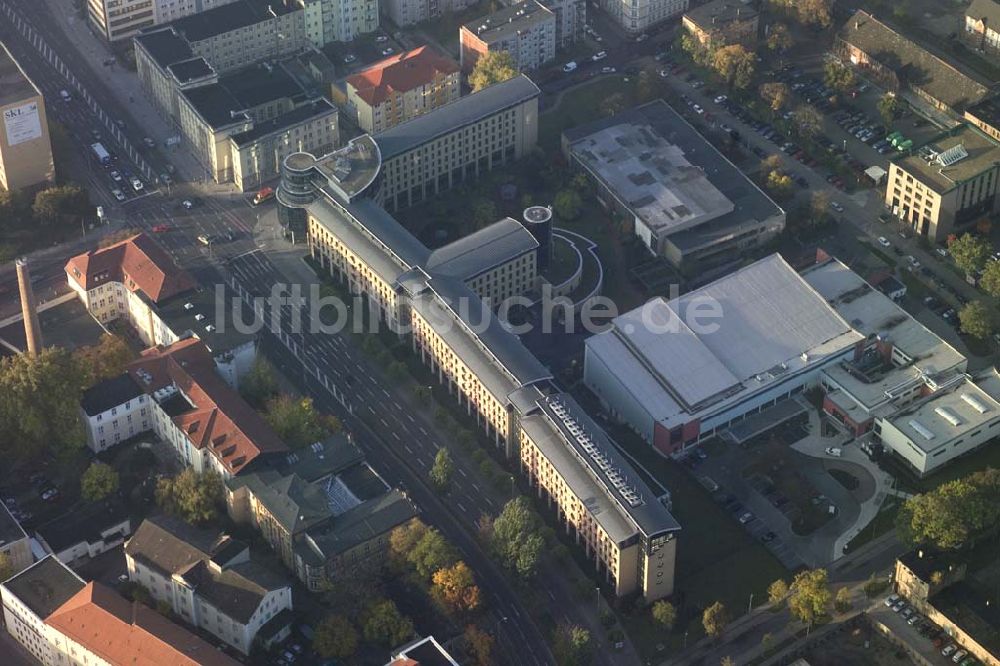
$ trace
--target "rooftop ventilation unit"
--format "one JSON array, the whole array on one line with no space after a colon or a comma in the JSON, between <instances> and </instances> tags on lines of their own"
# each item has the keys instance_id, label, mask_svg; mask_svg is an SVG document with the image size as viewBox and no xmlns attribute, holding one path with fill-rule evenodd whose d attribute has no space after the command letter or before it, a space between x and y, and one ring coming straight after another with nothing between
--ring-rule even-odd
<instances>
[{"instance_id":1,"label":"rooftop ventilation unit","mask_svg":"<svg viewBox=\"0 0 1000 666\"><path fill-rule=\"evenodd\" d=\"M981 414L984 414L989 411L989 407L982 402L979 397L968 393L963 393L961 396L962 400L968 404Z\"/></svg>"},{"instance_id":2,"label":"rooftop ventilation unit","mask_svg":"<svg viewBox=\"0 0 1000 666\"><path fill-rule=\"evenodd\" d=\"M914 419L908 420L908 423L911 427L923 437L927 440L932 440L935 436L933 432L932 432L920 422Z\"/></svg>"},{"instance_id":3,"label":"rooftop ventilation unit","mask_svg":"<svg viewBox=\"0 0 1000 666\"><path fill-rule=\"evenodd\" d=\"M938 163L942 166L947 167L952 165L969 156L968 153L963 144L960 143L940 153L937 157Z\"/></svg>"},{"instance_id":4,"label":"rooftop ventilation unit","mask_svg":"<svg viewBox=\"0 0 1000 666\"><path fill-rule=\"evenodd\" d=\"M194 308L194 306L192 303L188 302L183 305L185 310L190 310Z\"/></svg>"},{"instance_id":5,"label":"rooftop ventilation unit","mask_svg":"<svg viewBox=\"0 0 1000 666\"><path fill-rule=\"evenodd\" d=\"M205 330L210 333L215 331L216 329L214 325L208 324L210 325L205 326Z\"/></svg>"},{"instance_id":6,"label":"rooftop ventilation unit","mask_svg":"<svg viewBox=\"0 0 1000 666\"><path fill-rule=\"evenodd\" d=\"M961 425L962 421L953 411L946 407L937 407L934 411L952 425L957 426Z\"/></svg>"},{"instance_id":7,"label":"rooftop ventilation unit","mask_svg":"<svg viewBox=\"0 0 1000 666\"><path fill-rule=\"evenodd\" d=\"M196 321L201 321L205 319L205 315L198 313L195 317Z\"/></svg>"}]
</instances>

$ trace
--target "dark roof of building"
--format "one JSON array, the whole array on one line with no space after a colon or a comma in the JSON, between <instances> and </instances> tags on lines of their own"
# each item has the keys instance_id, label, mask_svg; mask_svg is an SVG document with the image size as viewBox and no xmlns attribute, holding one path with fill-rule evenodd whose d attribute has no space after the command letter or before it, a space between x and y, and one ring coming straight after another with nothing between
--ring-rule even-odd
<instances>
[{"instance_id":1,"label":"dark roof of building","mask_svg":"<svg viewBox=\"0 0 1000 666\"><path fill-rule=\"evenodd\" d=\"M41 94L20 67L4 44L0 41L0 106L20 101L26 98Z\"/></svg>"},{"instance_id":2,"label":"dark roof of building","mask_svg":"<svg viewBox=\"0 0 1000 666\"><path fill-rule=\"evenodd\" d=\"M976 104L969 107L965 110L966 118L975 119L1000 131L1000 96L995 96L983 100Z\"/></svg>"},{"instance_id":3,"label":"dark roof of building","mask_svg":"<svg viewBox=\"0 0 1000 666\"><path fill-rule=\"evenodd\" d=\"M501 8L494 12L478 18L462 26L462 30L467 31L487 44L493 43L530 29L546 21L555 21L555 16L552 11L535 0L524 0Z\"/></svg>"},{"instance_id":4,"label":"dark roof of building","mask_svg":"<svg viewBox=\"0 0 1000 666\"><path fill-rule=\"evenodd\" d=\"M36 528L35 533L41 537L53 552L57 554L81 542L95 543L102 538L101 533L129 519L129 509L121 502L114 499L84 504L65 514Z\"/></svg>"},{"instance_id":5,"label":"dark roof of building","mask_svg":"<svg viewBox=\"0 0 1000 666\"><path fill-rule=\"evenodd\" d=\"M994 30L1000 32L1000 3L995 0L973 0L965 13L966 16L977 20L983 20L986 24Z\"/></svg>"},{"instance_id":6,"label":"dark roof of building","mask_svg":"<svg viewBox=\"0 0 1000 666\"><path fill-rule=\"evenodd\" d=\"M995 596L982 586L967 580L958 582L941 591L930 600L931 604L953 623L959 627L977 643L994 656L1000 655L1000 606L995 601Z\"/></svg>"},{"instance_id":7,"label":"dark roof of building","mask_svg":"<svg viewBox=\"0 0 1000 666\"><path fill-rule=\"evenodd\" d=\"M216 307L217 289L226 283L222 278L206 280L207 274L198 276L204 280L203 284L215 285L216 289L198 288L175 296L150 306L159 318L179 337L183 337L189 331L200 339L214 356L236 349L254 340L254 335L241 327L232 325L230 320L219 322ZM225 290L227 301L236 307L239 302L229 290L227 285ZM248 308L241 305L243 321L251 321L252 317ZM227 317L232 316L232 311L228 306L222 316Z\"/></svg>"},{"instance_id":8,"label":"dark roof of building","mask_svg":"<svg viewBox=\"0 0 1000 666\"><path fill-rule=\"evenodd\" d=\"M212 555L227 539L218 531L197 528L177 518L165 515L159 515L146 518L125 545L125 553L166 575L179 571L202 559L210 559Z\"/></svg>"},{"instance_id":9,"label":"dark roof of building","mask_svg":"<svg viewBox=\"0 0 1000 666\"><path fill-rule=\"evenodd\" d=\"M708 31L727 23L738 20L745 21L757 17L759 13L752 5L735 0L713 0L704 4L689 8L683 15L704 30Z\"/></svg>"},{"instance_id":10,"label":"dark roof of building","mask_svg":"<svg viewBox=\"0 0 1000 666\"><path fill-rule=\"evenodd\" d=\"M434 112L425 114L398 125L373 137L379 148L383 162L456 130L536 97L540 94L539 88L526 76L522 74L503 82L498 83L437 108Z\"/></svg>"},{"instance_id":11,"label":"dark roof of building","mask_svg":"<svg viewBox=\"0 0 1000 666\"><path fill-rule=\"evenodd\" d=\"M179 83L183 84L193 80L214 75L215 71L204 58L199 56L171 64L168 68Z\"/></svg>"},{"instance_id":12,"label":"dark roof of building","mask_svg":"<svg viewBox=\"0 0 1000 666\"><path fill-rule=\"evenodd\" d=\"M237 0L229 4L218 6L208 10L181 18L169 24L190 43L210 38L225 33L269 20L275 15L283 15L300 9L286 0Z\"/></svg>"},{"instance_id":13,"label":"dark roof of building","mask_svg":"<svg viewBox=\"0 0 1000 666\"><path fill-rule=\"evenodd\" d=\"M216 83L185 90L181 93L201 117L215 130L235 123L248 121L245 111L279 99L289 98L294 105L305 101L306 93L301 86L283 67L260 64L245 68L220 78Z\"/></svg>"},{"instance_id":14,"label":"dark roof of building","mask_svg":"<svg viewBox=\"0 0 1000 666\"><path fill-rule=\"evenodd\" d=\"M315 118L338 114L335 106L325 99L320 98L301 105L291 111L261 123L255 123L252 129L231 136L230 139L236 146L241 148L257 141L261 138L270 134L280 132Z\"/></svg>"},{"instance_id":15,"label":"dark roof of building","mask_svg":"<svg viewBox=\"0 0 1000 666\"><path fill-rule=\"evenodd\" d=\"M66 602L84 588L85 582L74 573L53 555L47 556L5 582L4 586L9 590L29 609L40 618L45 619Z\"/></svg>"},{"instance_id":16,"label":"dark roof of building","mask_svg":"<svg viewBox=\"0 0 1000 666\"><path fill-rule=\"evenodd\" d=\"M901 563L922 581L929 584L932 576L935 572L942 572L951 568L963 565L962 559L955 554L928 546L915 549L903 554L898 558Z\"/></svg>"},{"instance_id":17,"label":"dark roof of building","mask_svg":"<svg viewBox=\"0 0 1000 666\"><path fill-rule=\"evenodd\" d=\"M106 379L84 391L81 401L81 407L88 416L95 416L109 410L143 394L142 389L127 372L117 377Z\"/></svg>"},{"instance_id":18,"label":"dark roof of building","mask_svg":"<svg viewBox=\"0 0 1000 666\"><path fill-rule=\"evenodd\" d=\"M175 63L191 59L194 55L188 43L170 28L157 27L134 37L134 41L149 54L151 58L160 68L165 69Z\"/></svg>"},{"instance_id":19,"label":"dark roof of building","mask_svg":"<svg viewBox=\"0 0 1000 666\"><path fill-rule=\"evenodd\" d=\"M269 466L284 475L295 474L307 482L313 482L348 469L364 460L364 454L341 433L335 433L322 442L298 449L282 457L273 459Z\"/></svg>"},{"instance_id":20,"label":"dark roof of building","mask_svg":"<svg viewBox=\"0 0 1000 666\"><path fill-rule=\"evenodd\" d=\"M399 491L394 489L375 498L362 503L340 515L308 530L308 545L300 541L299 545L325 560L385 533L404 523L417 515L417 508ZM315 552L314 547L321 552Z\"/></svg>"},{"instance_id":21,"label":"dark roof of building","mask_svg":"<svg viewBox=\"0 0 1000 666\"><path fill-rule=\"evenodd\" d=\"M988 86L971 74L962 72L956 67L862 10L858 10L847 22L839 32L839 38L857 48L879 63L896 73L902 84L921 89L930 96L953 109L959 110L982 99L988 93Z\"/></svg>"},{"instance_id":22,"label":"dark roof of building","mask_svg":"<svg viewBox=\"0 0 1000 666\"><path fill-rule=\"evenodd\" d=\"M228 480L227 485L233 490L246 486L285 531L293 535L327 519L333 515L325 492L319 485L307 482L295 474L284 476L273 470L266 470L244 476Z\"/></svg>"},{"instance_id":23,"label":"dark roof of building","mask_svg":"<svg viewBox=\"0 0 1000 666\"><path fill-rule=\"evenodd\" d=\"M0 547L27 538L27 535L17 520L13 518L8 508L0 501L0 506L3 510L0 510Z\"/></svg>"}]
</instances>

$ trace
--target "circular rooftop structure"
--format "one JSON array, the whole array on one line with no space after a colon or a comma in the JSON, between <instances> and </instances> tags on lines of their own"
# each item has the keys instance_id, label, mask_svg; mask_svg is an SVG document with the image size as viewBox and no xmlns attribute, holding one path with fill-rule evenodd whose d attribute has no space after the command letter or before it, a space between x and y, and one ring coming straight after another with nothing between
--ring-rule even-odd
<instances>
[{"instance_id":1,"label":"circular rooftop structure","mask_svg":"<svg viewBox=\"0 0 1000 666\"><path fill-rule=\"evenodd\" d=\"M537 205L526 208L523 213L523 219L527 222L533 224L540 224L548 222L551 220L553 213L552 208Z\"/></svg>"}]
</instances>

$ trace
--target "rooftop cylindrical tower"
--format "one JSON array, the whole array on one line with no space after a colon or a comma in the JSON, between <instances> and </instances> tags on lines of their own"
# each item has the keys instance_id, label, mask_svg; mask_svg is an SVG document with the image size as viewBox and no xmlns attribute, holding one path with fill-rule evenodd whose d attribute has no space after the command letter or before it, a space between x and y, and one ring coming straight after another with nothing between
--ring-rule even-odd
<instances>
[{"instance_id":1,"label":"rooftop cylindrical tower","mask_svg":"<svg viewBox=\"0 0 1000 666\"><path fill-rule=\"evenodd\" d=\"M542 271L547 269L551 260L552 248L552 222L553 212L551 207L537 205L526 208L523 213L523 224L539 243L539 247L537 256L538 270Z\"/></svg>"}]
</instances>

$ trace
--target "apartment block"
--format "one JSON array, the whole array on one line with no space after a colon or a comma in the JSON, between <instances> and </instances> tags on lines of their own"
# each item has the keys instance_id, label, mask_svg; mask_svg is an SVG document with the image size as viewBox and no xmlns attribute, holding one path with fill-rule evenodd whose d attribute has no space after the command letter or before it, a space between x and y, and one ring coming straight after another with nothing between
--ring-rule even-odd
<instances>
[{"instance_id":1,"label":"apartment block","mask_svg":"<svg viewBox=\"0 0 1000 666\"><path fill-rule=\"evenodd\" d=\"M416 518L417 509L404 493L390 488L365 461L362 453L341 434L306 448L271 460L265 468L227 480L226 485L226 502L229 515L237 523L250 525L258 531L284 563L311 591L320 591L326 583L350 576L363 576L380 567L386 559L390 532Z\"/></svg>"},{"instance_id":2,"label":"apartment block","mask_svg":"<svg viewBox=\"0 0 1000 666\"><path fill-rule=\"evenodd\" d=\"M250 368L256 356L255 336L239 332L234 326L218 326L215 293L199 287L191 275L177 266L171 257L148 236L139 234L118 243L73 257L65 266L68 284L97 322L103 326L117 320L124 320L146 346L169 345L189 336L201 340L212 355L219 373L233 387L237 386L240 376ZM95 419L104 411L104 400L99 396L85 407Z\"/></svg>"},{"instance_id":3,"label":"apartment block","mask_svg":"<svg viewBox=\"0 0 1000 666\"><path fill-rule=\"evenodd\" d=\"M44 98L41 91L30 79L15 60L9 50L0 41L0 115L3 127L0 133L0 187L11 192L40 186L46 183L54 182L55 174Z\"/></svg>"},{"instance_id":4,"label":"apartment block","mask_svg":"<svg viewBox=\"0 0 1000 666\"><path fill-rule=\"evenodd\" d=\"M503 8L460 27L460 46L462 70L467 73L472 71L479 57L490 52L506 52L510 54L516 68L520 71L528 71L538 69L555 58L556 43L556 17L554 13L535 0L526 1Z\"/></svg>"},{"instance_id":5,"label":"apartment block","mask_svg":"<svg viewBox=\"0 0 1000 666\"><path fill-rule=\"evenodd\" d=\"M383 15L387 17L397 26L403 27L430 20L451 12L458 12L463 10L473 3L469 0L386 0L380 3L380 9Z\"/></svg>"},{"instance_id":6,"label":"apartment block","mask_svg":"<svg viewBox=\"0 0 1000 666\"><path fill-rule=\"evenodd\" d=\"M154 25L162 25L189 16L210 10L235 1L236 0L154 0Z\"/></svg>"},{"instance_id":7,"label":"apartment block","mask_svg":"<svg viewBox=\"0 0 1000 666\"><path fill-rule=\"evenodd\" d=\"M6 631L44 666L71 664L117 664L136 663L169 664L177 666L235 666L239 663L179 625L172 622L156 611L138 602L128 601L111 588L99 582L86 582L51 554L0 585Z\"/></svg>"},{"instance_id":8,"label":"apartment block","mask_svg":"<svg viewBox=\"0 0 1000 666\"><path fill-rule=\"evenodd\" d=\"M1000 3L995 0L973 0L965 12L961 36L968 45L986 55L995 55L1000 52Z\"/></svg>"},{"instance_id":9,"label":"apartment block","mask_svg":"<svg viewBox=\"0 0 1000 666\"><path fill-rule=\"evenodd\" d=\"M702 46L712 49L734 44L740 44L752 50L757 43L759 28L759 13L752 5L735 0L714 0L690 9L683 14L682 25Z\"/></svg>"},{"instance_id":10,"label":"apartment block","mask_svg":"<svg viewBox=\"0 0 1000 666\"><path fill-rule=\"evenodd\" d=\"M974 227L976 223L1000 210L1000 143L973 126L961 124L934 138L922 146L896 157L889 165L884 204L909 229L930 241L944 244L950 234L959 234Z\"/></svg>"},{"instance_id":11,"label":"apartment block","mask_svg":"<svg viewBox=\"0 0 1000 666\"><path fill-rule=\"evenodd\" d=\"M905 35L862 10L858 10L842 27L835 40L833 51L845 63L857 68L863 75L889 91L915 95L916 101L928 104L941 111L959 116L966 107L979 101L988 94L990 84L975 73L959 68L955 61L942 59Z\"/></svg>"},{"instance_id":12,"label":"apartment block","mask_svg":"<svg viewBox=\"0 0 1000 666\"><path fill-rule=\"evenodd\" d=\"M166 603L175 614L186 622L215 636L244 655L250 653L258 636L273 636L287 634L291 625L292 592L288 581L253 557L248 544L215 531L199 529L178 519L166 516L156 516L145 519L125 545L126 566L130 581L146 589L154 601Z\"/></svg>"},{"instance_id":13,"label":"apartment block","mask_svg":"<svg viewBox=\"0 0 1000 666\"><path fill-rule=\"evenodd\" d=\"M381 132L454 101L461 96L460 70L456 62L437 53L427 46L392 56L348 77L346 81L347 99L349 106L356 111L358 125L367 133Z\"/></svg>"},{"instance_id":14,"label":"apartment block","mask_svg":"<svg viewBox=\"0 0 1000 666\"><path fill-rule=\"evenodd\" d=\"M156 0L88 0L87 5L88 18L91 26L101 37L110 42L114 42L132 37L143 29L155 25L154 6Z\"/></svg>"},{"instance_id":15,"label":"apartment block","mask_svg":"<svg viewBox=\"0 0 1000 666\"><path fill-rule=\"evenodd\" d=\"M402 227L379 203L389 180L383 173L387 152L381 136L356 138L343 148L322 158L304 154L287 157L277 196L282 223L304 227L313 258L353 292L367 294L374 315L387 322L390 329L408 337L413 349L458 403L511 461L516 461L540 497L557 506L566 530L573 534L603 580L620 596L640 594L654 600L672 593L677 525L661 498L654 496L593 422L586 419L578 405L552 385L552 374L493 313L498 300L532 292L538 285L539 254L552 232L548 227L505 219L433 251ZM431 133L433 140L447 142L466 133L462 122L446 124L450 130ZM450 119L447 111L461 100L396 128L401 129L425 119ZM312 514L296 510L295 516Z\"/></svg>"},{"instance_id":16,"label":"apartment block","mask_svg":"<svg viewBox=\"0 0 1000 666\"><path fill-rule=\"evenodd\" d=\"M378 201L390 210L406 208L476 178L502 165L515 161L528 154L537 143L539 89L528 77L521 75L464 97L373 136L381 156Z\"/></svg>"},{"instance_id":17,"label":"apartment block","mask_svg":"<svg viewBox=\"0 0 1000 666\"><path fill-rule=\"evenodd\" d=\"M688 9L689 0L599 0L600 7L606 12L629 34L637 35L667 20L682 14Z\"/></svg>"},{"instance_id":18,"label":"apartment block","mask_svg":"<svg viewBox=\"0 0 1000 666\"><path fill-rule=\"evenodd\" d=\"M664 257L681 270L701 271L740 261L745 253L770 241L785 228L785 212L679 114L661 99L611 117L564 130L561 143L568 162L588 175L605 207L632 221L634 232L651 254Z\"/></svg>"}]
</instances>

